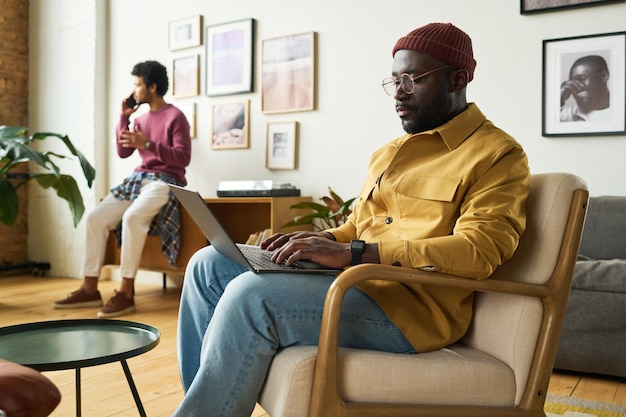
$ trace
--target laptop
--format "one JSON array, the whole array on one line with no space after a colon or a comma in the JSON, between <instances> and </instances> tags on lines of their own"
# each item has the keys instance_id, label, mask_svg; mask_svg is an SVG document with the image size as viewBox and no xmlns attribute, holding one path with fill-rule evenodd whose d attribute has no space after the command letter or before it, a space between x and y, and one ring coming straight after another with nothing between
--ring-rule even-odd
<instances>
[{"instance_id":1,"label":"laptop","mask_svg":"<svg viewBox=\"0 0 626 417\"><path fill-rule=\"evenodd\" d=\"M338 274L343 269L331 269L310 261L302 260L297 262L293 265L287 266L273 262L270 258L272 253L257 246L237 244L233 241L198 192L174 185L168 184L171 190L186 210L213 247L222 255L256 273L282 272L295 273L321 273Z\"/></svg>"}]
</instances>

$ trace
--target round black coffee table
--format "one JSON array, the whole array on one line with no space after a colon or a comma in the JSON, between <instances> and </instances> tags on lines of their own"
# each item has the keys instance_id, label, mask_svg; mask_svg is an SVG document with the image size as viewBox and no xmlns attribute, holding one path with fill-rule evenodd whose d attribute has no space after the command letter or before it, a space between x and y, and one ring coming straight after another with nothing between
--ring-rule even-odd
<instances>
[{"instance_id":1,"label":"round black coffee table","mask_svg":"<svg viewBox=\"0 0 626 417\"><path fill-rule=\"evenodd\" d=\"M92 319L78 319L37 322L0 328L0 358L30 367L39 371L53 371L69 369L76 369L76 399L77 417L81 416L81 397L80 368L120 361L141 417L146 416L129 368L126 359L140 355L156 347L161 339L159 330L147 324L120 320Z\"/></svg>"}]
</instances>

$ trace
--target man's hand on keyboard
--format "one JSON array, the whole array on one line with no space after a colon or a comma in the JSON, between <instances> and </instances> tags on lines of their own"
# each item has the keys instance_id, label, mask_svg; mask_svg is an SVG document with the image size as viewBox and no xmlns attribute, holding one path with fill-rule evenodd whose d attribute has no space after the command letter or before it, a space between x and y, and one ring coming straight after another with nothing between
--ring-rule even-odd
<instances>
[{"instance_id":1,"label":"man's hand on keyboard","mask_svg":"<svg viewBox=\"0 0 626 417\"><path fill-rule=\"evenodd\" d=\"M331 240L319 233L313 232L303 232L299 233L278 236L274 235L260 245L269 250L274 250L272 260L277 263L283 263L289 266L300 260L308 260L332 268L342 268L349 265L351 260L351 254L348 243L339 243Z\"/></svg>"}]
</instances>

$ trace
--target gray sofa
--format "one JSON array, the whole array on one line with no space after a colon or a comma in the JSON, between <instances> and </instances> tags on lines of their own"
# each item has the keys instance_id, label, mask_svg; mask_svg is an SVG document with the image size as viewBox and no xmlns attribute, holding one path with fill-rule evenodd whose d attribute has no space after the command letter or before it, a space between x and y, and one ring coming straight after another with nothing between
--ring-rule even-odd
<instances>
[{"instance_id":1,"label":"gray sofa","mask_svg":"<svg viewBox=\"0 0 626 417\"><path fill-rule=\"evenodd\" d=\"M603 196L590 198L579 254L579 259L576 264L571 291L554 368L572 371L626 377L626 197Z\"/></svg>"}]
</instances>

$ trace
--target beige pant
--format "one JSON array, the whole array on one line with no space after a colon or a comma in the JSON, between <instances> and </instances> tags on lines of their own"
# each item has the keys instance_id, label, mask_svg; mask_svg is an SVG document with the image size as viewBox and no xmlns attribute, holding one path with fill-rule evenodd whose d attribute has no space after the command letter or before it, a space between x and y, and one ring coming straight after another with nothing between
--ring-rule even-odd
<instances>
[{"instance_id":1,"label":"beige pant","mask_svg":"<svg viewBox=\"0 0 626 417\"><path fill-rule=\"evenodd\" d=\"M118 200L110 192L101 202L86 218L86 237L83 267L83 277L99 277L103 264L109 232L115 228L120 221L122 221L122 238L120 268L121 278L135 278L138 269L142 251L152 219L168 201L169 188L167 183L159 180L151 180L143 179L140 194L135 201L123 200Z\"/></svg>"}]
</instances>

